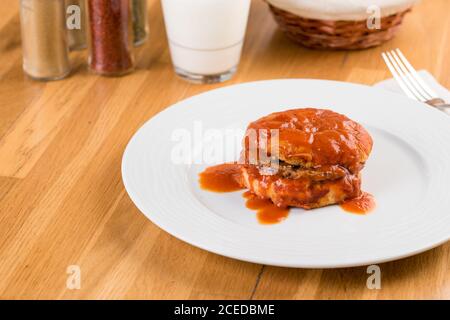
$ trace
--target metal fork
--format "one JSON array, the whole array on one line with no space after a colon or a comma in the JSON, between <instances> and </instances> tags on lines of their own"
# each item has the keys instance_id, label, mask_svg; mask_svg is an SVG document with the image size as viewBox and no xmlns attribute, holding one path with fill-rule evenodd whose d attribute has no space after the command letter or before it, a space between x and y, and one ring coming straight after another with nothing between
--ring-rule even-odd
<instances>
[{"instance_id":1,"label":"metal fork","mask_svg":"<svg viewBox=\"0 0 450 320\"><path fill-rule=\"evenodd\" d=\"M419 75L403 54L399 49L396 49L391 51L383 52L382 56L387 66L394 77L406 95L411 98L425 103L438 109L450 115L450 104L447 104L443 99L439 98L435 91L429 87L423 79Z\"/></svg>"}]
</instances>

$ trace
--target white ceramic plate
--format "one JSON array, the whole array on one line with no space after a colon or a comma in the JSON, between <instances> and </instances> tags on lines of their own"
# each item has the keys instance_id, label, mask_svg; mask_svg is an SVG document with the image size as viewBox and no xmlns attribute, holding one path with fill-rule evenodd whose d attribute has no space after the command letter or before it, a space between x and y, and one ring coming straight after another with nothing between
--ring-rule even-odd
<instances>
[{"instance_id":1,"label":"white ceramic plate","mask_svg":"<svg viewBox=\"0 0 450 320\"><path fill-rule=\"evenodd\" d=\"M320 80L275 80L242 84L218 89L184 100L165 110L146 123L134 136L127 147L123 157L122 172L125 187L134 203L152 222L179 239L206 250L232 258L270 265L309 268L329 268L364 265L392 260L416 254L446 242L450 237L450 118L443 113L399 95L360 85ZM293 208L287 220L275 225L261 225L257 221L255 212L245 208L242 192L219 194L200 190L196 176L209 164L190 165L176 164L172 161L172 152L178 143L176 132L182 129L192 132L202 124L202 130L239 128L243 130L249 122L272 112L301 107L328 108L348 116L366 127L374 139L374 147L363 173L363 189L376 197L377 208L368 215L356 215L344 212L338 205L307 211ZM194 154L201 154L209 144L215 144L213 139L194 147Z\"/></svg>"}]
</instances>

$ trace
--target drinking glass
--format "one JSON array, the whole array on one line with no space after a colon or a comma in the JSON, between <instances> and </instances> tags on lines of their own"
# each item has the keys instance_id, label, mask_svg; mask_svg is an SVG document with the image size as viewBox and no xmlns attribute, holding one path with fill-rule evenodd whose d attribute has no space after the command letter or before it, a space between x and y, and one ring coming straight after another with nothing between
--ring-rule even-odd
<instances>
[{"instance_id":1,"label":"drinking glass","mask_svg":"<svg viewBox=\"0 0 450 320\"><path fill-rule=\"evenodd\" d=\"M220 82L230 79L236 71L239 63L244 40L248 17L251 0L162 0L164 17L172 61L176 73L184 79L197 83L213 83Z\"/></svg>"}]
</instances>

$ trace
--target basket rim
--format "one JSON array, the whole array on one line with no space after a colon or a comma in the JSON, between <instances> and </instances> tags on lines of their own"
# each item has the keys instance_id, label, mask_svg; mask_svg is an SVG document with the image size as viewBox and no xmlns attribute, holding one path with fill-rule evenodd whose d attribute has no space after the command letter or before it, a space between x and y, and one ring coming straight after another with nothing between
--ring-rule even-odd
<instances>
[{"instance_id":1,"label":"basket rim","mask_svg":"<svg viewBox=\"0 0 450 320\"><path fill-rule=\"evenodd\" d=\"M343 13L344 16L357 15L364 15L364 18L339 18L335 19L329 18L319 18L310 16L307 14L300 14L295 12L296 8L295 7L287 8L276 4L277 1L271 0L262 0L270 6L274 7L280 10L282 10L288 13L304 19L326 21L352 22L357 21L365 21L371 16L365 11L361 11L360 13L349 11L347 14ZM392 7L386 6L385 8L381 8L382 14L381 19L407 11L409 11L421 0L405 0L405 4ZM330 12L323 11L324 15L330 14ZM383 14L383 10L388 10L386 14Z\"/></svg>"}]
</instances>

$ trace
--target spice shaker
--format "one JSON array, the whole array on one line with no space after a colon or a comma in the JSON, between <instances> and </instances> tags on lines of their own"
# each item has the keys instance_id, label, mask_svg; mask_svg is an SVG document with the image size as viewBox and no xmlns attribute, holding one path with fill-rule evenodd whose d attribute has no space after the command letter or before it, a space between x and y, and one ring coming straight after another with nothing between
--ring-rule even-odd
<instances>
[{"instance_id":1,"label":"spice shaker","mask_svg":"<svg viewBox=\"0 0 450 320\"><path fill-rule=\"evenodd\" d=\"M89 46L89 66L90 70L100 75L113 76L118 76L128 73L134 69L134 61L132 51L133 41L131 0L88 0L89 32L88 42Z\"/></svg>"},{"instance_id":2,"label":"spice shaker","mask_svg":"<svg viewBox=\"0 0 450 320\"><path fill-rule=\"evenodd\" d=\"M70 67L68 55L67 37L65 25L65 0L20 0L20 13L23 55L23 68L26 74L35 79L44 80L54 80L63 78L70 73Z\"/></svg>"},{"instance_id":3,"label":"spice shaker","mask_svg":"<svg viewBox=\"0 0 450 320\"><path fill-rule=\"evenodd\" d=\"M86 29L86 0L66 0L67 27L68 39L68 43L70 50L81 50L87 48Z\"/></svg>"},{"instance_id":4,"label":"spice shaker","mask_svg":"<svg viewBox=\"0 0 450 320\"><path fill-rule=\"evenodd\" d=\"M134 46L138 46L142 44L147 40L149 29L148 23L147 0L132 0L133 20Z\"/></svg>"}]
</instances>

